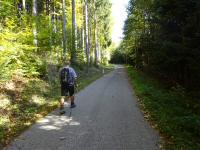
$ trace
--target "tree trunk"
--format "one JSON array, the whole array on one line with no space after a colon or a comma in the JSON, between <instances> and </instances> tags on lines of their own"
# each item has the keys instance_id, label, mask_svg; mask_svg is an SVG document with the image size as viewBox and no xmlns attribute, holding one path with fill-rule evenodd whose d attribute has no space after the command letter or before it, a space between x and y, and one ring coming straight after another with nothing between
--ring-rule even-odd
<instances>
[{"instance_id":1,"label":"tree trunk","mask_svg":"<svg viewBox=\"0 0 200 150\"><path fill-rule=\"evenodd\" d=\"M62 33L63 31L63 42L62 40L63 45L63 49L62 58L64 62L66 59L66 40L67 42L66 33L66 21L65 6L65 0L62 0L62 5L63 19L63 25L62 23L63 28Z\"/></svg>"},{"instance_id":2,"label":"tree trunk","mask_svg":"<svg viewBox=\"0 0 200 150\"><path fill-rule=\"evenodd\" d=\"M92 22L91 24L89 19L88 24L88 34L89 48L89 52L90 62L90 66L94 61L94 54L93 51L94 53L93 46L93 41L91 40L95 39L91 37L93 36L92 33Z\"/></svg>"},{"instance_id":3,"label":"tree trunk","mask_svg":"<svg viewBox=\"0 0 200 150\"><path fill-rule=\"evenodd\" d=\"M77 44L77 36L76 21L76 4L75 0L72 0L72 48L71 53L72 51L71 57L72 63L75 63L76 62L76 58Z\"/></svg>"},{"instance_id":4,"label":"tree trunk","mask_svg":"<svg viewBox=\"0 0 200 150\"><path fill-rule=\"evenodd\" d=\"M98 39L97 26L97 22L96 7L96 0L94 0L94 7L95 5L94 10L94 29L95 43L95 65L98 66L98 61L99 63L98 56Z\"/></svg>"},{"instance_id":5,"label":"tree trunk","mask_svg":"<svg viewBox=\"0 0 200 150\"><path fill-rule=\"evenodd\" d=\"M53 8L52 12L53 10L52 21L52 31L55 36L57 33L57 22L56 9L55 4L56 6L55 0L53 0L53 3L52 10ZM56 45L57 45L56 41L57 42L55 38L52 38L52 40L54 47L53 45L54 48L53 49L56 53L57 64L59 61L59 50Z\"/></svg>"},{"instance_id":6,"label":"tree trunk","mask_svg":"<svg viewBox=\"0 0 200 150\"><path fill-rule=\"evenodd\" d=\"M50 51L52 52L53 38L52 39L53 35L52 37L53 33L53 18L52 20L53 16L53 9L51 9L50 0L47 1L48 5L47 4L48 8L46 9L48 9L49 23L49 30L50 34L49 32L49 37ZM53 5L53 2L52 3Z\"/></svg>"},{"instance_id":7,"label":"tree trunk","mask_svg":"<svg viewBox=\"0 0 200 150\"><path fill-rule=\"evenodd\" d=\"M24 0L22 2L23 9L25 12L26 8L26 1Z\"/></svg>"},{"instance_id":8,"label":"tree trunk","mask_svg":"<svg viewBox=\"0 0 200 150\"><path fill-rule=\"evenodd\" d=\"M83 13L82 11L83 15L83 19L82 30L82 47L83 53L84 51L86 55L85 42L85 11L84 4L84 0L82 2L83 6L82 7L83 11L82 9Z\"/></svg>"},{"instance_id":9,"label":"tree trunk","mask_svg":"<svg viewBox=\"0 0 200 150\"><path fill-rule=\"evenodd\" d=\"M34 40L33 41L34 45L36 48L37 50L37 43L38 45L37 37L37 33L38 35L37 30L37 0L33 0L33 15L35 20L33 30Z\"/></svg>"},{"instance_id":10,"label":"tree trunk","mask_svg":"<svg viewBox=\"0 0 200 150\"><path fill-rule=\"evenodd\" d=\"M50 7L49 9L50 4L50 0L46 0L46 15L49 15L50 13Z\"/></svg>"},{"instance_id":11,"label":"tree trunk","mask_svg":"<svg viewBox=\"0 0 200 150\"><path fill-rule=\"evenodd\" d=\"M85 37L86 35L85 40L86 51L87 63L87 67L89 70L90 60L90 56L89 52L90 54L89 49L89 36L88 21L88 2L89 1L85 0Z\"/></svg>"},{"instance_id":12,"label":"tree trunk","mask_svg":"<svg viewBox=\"0 0 200 150\"><path fill-rule=\"evenodd\" d=\"M85 51L85 35L84 24L81 30L81 32L82 36L81 34L82 37L81 38L82 46L82 50Z\"/></svg>"}]
</instances>

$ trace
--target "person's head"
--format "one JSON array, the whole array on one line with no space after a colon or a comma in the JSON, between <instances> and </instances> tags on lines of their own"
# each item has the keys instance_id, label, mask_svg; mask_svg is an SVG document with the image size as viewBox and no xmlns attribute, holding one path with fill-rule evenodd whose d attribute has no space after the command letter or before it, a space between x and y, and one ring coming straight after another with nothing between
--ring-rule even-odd
<instances>
[{"instance_id":1,"label":"person's head","mask_svg":"<svg viewBox=\"0 0 200 150\"><path fill-rule=\"evenodd\" d=\"M64 62L65 67L66 66L70 66L71 62L68 60Z\"/></svg>"}]
</instances>

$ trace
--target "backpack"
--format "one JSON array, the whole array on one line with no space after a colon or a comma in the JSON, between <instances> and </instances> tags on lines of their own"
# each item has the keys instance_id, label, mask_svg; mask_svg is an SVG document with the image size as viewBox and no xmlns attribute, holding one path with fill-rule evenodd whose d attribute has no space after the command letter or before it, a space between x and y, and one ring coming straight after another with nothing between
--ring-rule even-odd
<instances>
[{"instance_id":1,"label":"backpack","mask_svg":"<svg viewBox=\"0 0 200 150\"><path fill-rule=\"evenodd\" d=\"M62 83L65 83L69 84L70 77L69 68L63 68L60 73L60 79Z\"/></svg>"}]
</instances>

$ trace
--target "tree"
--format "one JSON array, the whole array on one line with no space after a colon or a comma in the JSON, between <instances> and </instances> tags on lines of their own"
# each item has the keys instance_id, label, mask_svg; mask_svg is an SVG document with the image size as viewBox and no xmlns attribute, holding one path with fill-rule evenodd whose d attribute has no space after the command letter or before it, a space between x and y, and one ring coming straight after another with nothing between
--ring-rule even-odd
<instances>
[{"instance_id":1,"label":"tree","mask_svg":"<svg viewBox=\"0 0 200 150\"><path fill-rule=\"evenodd\" d=\"M22 1L23 5L23 9L25 12L26 8L26 0L24 0Z\"/></svg>"},{"instance_id":2,"label":"tree","mask_svg":"<svg viewBox=\"0 0 200 150\"><path fill-rule=\"evenodd\" d=\"M76 19L76 4L75 0L72 0L72 51L71 49L72 53L71 59L74 64L76 62L76 58L77 44L77 34Z\"/></svg>"},{"instance_id":3,"label":"tree","mask_svg":"<svg viewBox=\"0 0 200 150\"><path fill-rule=\"evenodd\" d=\"M38 41L37 40L37 33L38 35L37 28L37 0L33 0L33 14L35 21L33 30L34 40L35 41L33 41L36 48L37 48Z\"/></svg>"},{"instance_id":4,"label":"tree","mask_svg":"<svg viewBox=\"0 0 200 150\"><path fill-rule=\"evenodd\" d=\"M66 10L65 5L65 0L62 0L62 15L63 19L62 17L63 23L63 31L62 29L63 36L63 42L62 40L63 44L63 55L62 58L63 56L63 61L67 60L66 59L66 50L67 52L66 45L67 40L66 37L66 19L65 8Z\"/></svg>"},{"instance_id":5,"label":"tree","mask_svg":"<svg viewBox=\"0 0 200 150\"><path fill-rule=\"evenodd\" d=\"M89 35L88 20L88 0L85 0L85 47L86 51L85 49L86 53L87 63L87 68L89 68L90 62L90 57L89 42Z\"/></svg>"},{"instance_id":6,"label":"tree","mask_svg":"<svg viewBox=\"0 0 200 150\"><path fill-rule=\"evenodd\" d=\"M122 44L126 50L129 57L131 61L130 63L134 64L136 68L141 70L145 69L153 72L159 76L161 76L174 83L177 83L188 89L192 89L197 88L200 81L192 80L200 77L200 73L197 68L200 68L198 61L200 57L199 52L199 45L196 44L200 39L198 35L199 33L199 28L197 27L199 24L199 11L200 5L197 1L175 0L167 1L169 0L153 0L155 1L150 0L146 1L142 0L132 0L129 2L128 13L128 17L125 23L124 30L124 34L125 36Z\"/></svg>"},{"instance_id":7,"label":"tree","mask_svg":"<svg viewBox=\"0 0 200 150\"><path fill-rule=\"evenodd\" d=\"M6 74L6 80L12 77L13 72L19 73L23 76L46 77L48 74L48 66L50 63L59 65L63 61L70 58L75 60L77 65L84 66L86 63L89 68L95 61L97 64L97 59L102 60L99 56L100 53L107 53L110 40L110 12L111 6L109 1L105 0L76 0L71 1L59 0L5 0L1 0L0 3L0 46L0 58L0 64L3 69L1 74ZM75 50L73 50L74 44L75 42Z\"/></svg>"},{"instance_id":8,"label":"tree","mask_svg":"<svg viewBox=\"0 0 200 150\"><path fill-rule=\"evenodd\" d=\"M98 65L99 60L98 53L99 49L97 48L99 48L98 37L98 30L97 25L98 19L97 21L96 7L96 0L94 0L94 29L95 43L95 65Z\"/></svg>"}]
</instances>

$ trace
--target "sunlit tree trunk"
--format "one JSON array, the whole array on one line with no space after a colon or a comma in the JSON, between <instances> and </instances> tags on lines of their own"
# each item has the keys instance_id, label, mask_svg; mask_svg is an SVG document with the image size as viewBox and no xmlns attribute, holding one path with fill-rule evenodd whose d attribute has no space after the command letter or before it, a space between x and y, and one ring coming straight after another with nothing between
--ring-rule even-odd
<instances>
[{"instance_id":1,"label":"sunlit tree trunk","mask_svg":"<svg viewBox=\"0 0 200 150\"><path fill-rule=\"evenodd\" d=\"M89 1L85 0L85 46L86 50L87 64L87 68L89 69L90 62L90 58L89 43L89 35L88 20L88 2Z\"/></svg>"},{"instance_id":2,"label":"sunlit tree trunk","mask_svg":"<svg viewBox=\"0 0 200 150\"><path fill-rule=\"evenodd\" d=\"M33 15L36 16L37 16L37 0L33 0Z\"/></svg>"},{"instance_id":3,"label":"sunlit tree trunk","mask_svg":"<svg viewBox=\"0 0 200 150\"><path fill-rule=\"evenodd\" d=\"M85 13L84 0L82 0L82 6L83 4L82 9L83 18L82 29L82 49L85 53L86 55L86 53L85 49L86 51L85 46Z\"/></svg>"},{"instance_id":4,"label":"sunlit tree trunk","mask_svg":"<svg viewBox=\"0 0 200 150\"><path fill-rule=\"evenodd\" d=\"M72 48L71 53L72 51L71 58L71 59L73 63L76 62L76 58L77 44L77 34L76 19L76 4L75 0L72 0Z\"/></svg>"},{"instance_id":5,"label":"sunlit tree trunk","mask_svg":"<svg viewBox=\"0 0 200 150\"><path fill-rule=\"evenodd\" d=\"M38 44L37 37L37 33L38 35L37 30L37 0L33 0L33 15L35 20L33 29L34 41L33 40L34 45L36 48L37 50L37 42Z\"/></svg>"},{"instance_id":6,"label":"sunlit tree trunk","mask_svg":"<svg viewBox=\"0 0 200 150\"><path fill-rule=\"evenodd\" d=\"M97 26L97 21L96 6L96 0L94 0L94 30L95 44L95 65L98 65L98 60L99 62L98 57L98 35L97 31L98 33Z\"/></svg>"},{"instance_id":7,"label":"sunlit tree trunk","mask_svg":"<svg viewBox=\"0 0 200 150\"><path fill-rule=\"evenodd\" d=\"M54 26L53 21L53 9L50 8L52 8L50 4L50 0L46 0L46 6L47 14L49 17L49 41L51 52L52 52L53 38L52 39L53 31L53 24ZM53 2L52 3L53 5Z\"/></svg>"},{"instance_id":8,"label":"sunlit tree trunk","mask_svg":"<svg viewBox=\"0 0 200 150\"><path fill-rule=\"evenodd\" d=\"M26 1L24 0L22 2L23 9L25 12L26 8Z\"/></svg>"},{"instance_id":9,"label":"sunlit tree trunk","mask_svg":"<svg viewBox=\"0 0 200 150\"><path fill-rule=\"evenodd\" d=\"M63 45L63 51L62 58L64 62L66 59L66 40L67 42L66 35L66 21L65 6L65 0L62 0L62 5L63 19L63 25L62 23L63 27L63 31L62 29L63 35L63 43L62 41Z\"/></svg>"}]
</instances>

